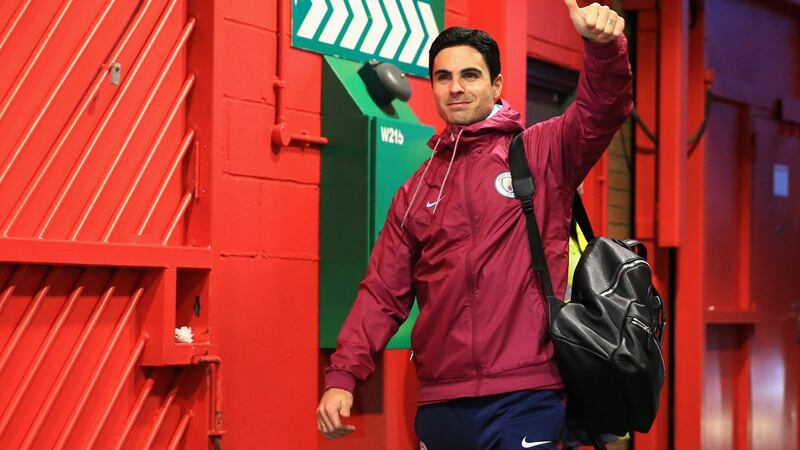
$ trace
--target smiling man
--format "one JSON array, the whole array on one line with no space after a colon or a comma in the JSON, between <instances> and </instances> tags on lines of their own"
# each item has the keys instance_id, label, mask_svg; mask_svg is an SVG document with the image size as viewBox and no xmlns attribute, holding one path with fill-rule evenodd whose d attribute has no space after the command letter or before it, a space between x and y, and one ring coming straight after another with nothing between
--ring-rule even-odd
<instances>
[{"instance_id":1,"label":"smiling man","mask_svg":"<svg viewBox=\"0 0 800 450\"><path fill-rule=\"evenodd\" d=\"M420 313L412 332L412 355L420 385L415 425L422 450L469 450L534 448L540 450L558 448L565 419L565 400L548 333L547 307L540 281L532 272L524 215L513 193L507 158L512 137L522 132L526 154L537 185L534 205L556 294L562 297L566 287L570 214L576 188L600 156L632 109L632 85L622 18L607 7L595 4L580 9L575 0L565 0L572 22L584 41L584 64L575 101L562 116L523 129L519 114L500 98L503 84L497 43L484 31L460 27L445 29L432 44L429 56L432 88L438 113L449 125L431 139L432 157L398 190L373 252L355 303L339 335L338 346L325 373L325 390L317 410L317 427L327 438L341 438L355 429L341 420L350 416L355 385L374 372L375 358L406 318L416 297Z\"/></svg>"},{"instance_id":2,"label":"smiling man","mask_svg":"<svg viewBox=\"0 0 800 450\"><path fill-rule=\"evenodd\" d=\"M502 90L503 78L499 72L499 59L491 62L494 67L490 68L481 51L470 45L457 45L450 47L442 48L436 55L431 77L433 90L438 114L449 124L458 125L469 125L484 120L491 111ZM480 35L476 30L453 28L448 30L440 42L443 46L447 41L447 37L454 44L471 41L469 36L473 35L474 45L486 46L485 52L497 51L494 41L481 42ZM487 34L485 38L492 39ZM434 51L437 47L431 46Z\"/></svg>"}]
</instances>

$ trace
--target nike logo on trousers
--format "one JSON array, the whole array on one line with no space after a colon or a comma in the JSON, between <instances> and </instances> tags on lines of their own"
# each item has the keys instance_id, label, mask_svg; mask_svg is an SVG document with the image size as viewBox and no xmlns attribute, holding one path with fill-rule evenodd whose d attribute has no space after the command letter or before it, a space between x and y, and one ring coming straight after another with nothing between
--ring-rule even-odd
<instances>
[{"instance_id":1,"label":"nike logo on trousers","mask_svg":"<svg viewBox=\"0 0 800 450\"><path fill-rule=\"evenodd\" d=\"M521 444L523 448L531 448L551 443L551 441L541 441L527 442L527 436L525 436L522 441Z\"/></svg>"}]
</instances>

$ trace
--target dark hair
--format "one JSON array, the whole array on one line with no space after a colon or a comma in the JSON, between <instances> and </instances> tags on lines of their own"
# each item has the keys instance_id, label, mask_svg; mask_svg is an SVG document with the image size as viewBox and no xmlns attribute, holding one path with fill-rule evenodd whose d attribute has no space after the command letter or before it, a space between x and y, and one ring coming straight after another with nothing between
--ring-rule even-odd
<instances>
[{"instance_id":1,"label":"dark hair","mask_svg":"<svg viewBox=\"0 0 800 450\"><path fill-rule=\"evenodd\" d=\"M500 61L498 44L489 34L481 30L463 27L451 27L444 30L436 37L431 46L429 52L429 76L432 80L432 73L435 58L439 52L446 48L464 45L472 47L481 53L489 69L491 79L492 83L500 73Z\"/></svg>"}]
</instances>

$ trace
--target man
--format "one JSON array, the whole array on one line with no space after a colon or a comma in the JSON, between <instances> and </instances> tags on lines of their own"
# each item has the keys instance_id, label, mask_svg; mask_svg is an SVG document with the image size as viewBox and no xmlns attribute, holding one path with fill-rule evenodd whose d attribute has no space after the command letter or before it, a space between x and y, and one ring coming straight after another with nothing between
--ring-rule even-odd
<instances>
[{"instance_id":1,"label":"man","mask_svg":"<svg viewBox=\"0 0 800 450\"><path fill-rule=\"evenodd\" d=\"M585 62L575 101L563 115L522 130L519 114L500 98L503 84L497 43L483 31L454 27L443 31L431 46L429 67L437 112L449 125L430 140L433 156L398 190L373 252L355 303L339 335L338 346L325 373L325 390L317 410L318 428L327 438L343 437L356 429L341 420L350 416L355 384L367 378L374 370L374 359L406 318L416 297L420 312L412 333L412 356L420 382L419 405L415 425L422 449L437 450L557 448L565 416L563 386L553 355L541 282L531 270L525 219L512 190L508 162L509 147L512 137L523 131L525 150L537 187L533 205L545 245L545 251L557 295L564 295L567 271L569 228L572 200L578 186L631 111L631 73L628 61L623 19L607 7L595 4L580 9L575 0L565 0L572 22L585 43Z\"/></svg>"}]
</instances>

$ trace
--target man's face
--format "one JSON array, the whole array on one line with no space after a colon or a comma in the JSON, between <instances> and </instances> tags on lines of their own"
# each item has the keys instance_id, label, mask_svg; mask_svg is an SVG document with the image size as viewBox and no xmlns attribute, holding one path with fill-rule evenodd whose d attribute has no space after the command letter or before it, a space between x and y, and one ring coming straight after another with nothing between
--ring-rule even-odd
<instances>
[{"instance_id":1,"label":"man's face","mask_svg":"<svg viewBox=\"0 0 800 450\"><path fill-rule=\"evenodd\" d=\"M436 56L434 62L432 84L438 115L449 124L468 125L485 119L490 113L502 89L502 75L498 75L493 82L490 78L489 69L481 53L471 46L456 46L443 49Z\"/></svg>"}]
</instances>

